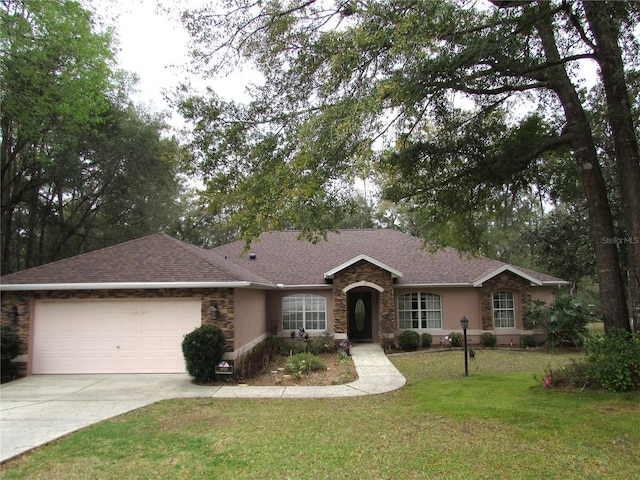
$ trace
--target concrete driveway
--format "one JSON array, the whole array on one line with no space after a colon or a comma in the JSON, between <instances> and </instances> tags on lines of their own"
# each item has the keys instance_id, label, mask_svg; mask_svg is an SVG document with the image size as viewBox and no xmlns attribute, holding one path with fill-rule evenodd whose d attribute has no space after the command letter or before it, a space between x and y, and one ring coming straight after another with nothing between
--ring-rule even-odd
<instances>
[{"instance_id":1,"label":"concrete driveway","mask_svg":"<svg viewBox=\"0 0 640 480\"><path fill-rule=\"evenodd\" d=\"M164 399L205 397L222 398L331 398L359 396L385 393L401 388L407 381L390 361L378 345L362 344L351 347L352 358L359 378L348 384L312 387L296 386L195 386L187 374L36 375L17 380L0 386L0 462L4 461L81 428Z\"/></svg>"},{"instance_id":2,"label":"concrete driveway","mask_svg":"<svg viewBox=\"0 0 640 480\"><path fill-rule=\"evenodd\" d=\"M121 375L57 375L31 376L5 384L0 387L0 462L79 429L111 417L119 415L163 399L211 396L220 387L205 387L193 385L188 374Z\"/></svg>"}]
</instances>

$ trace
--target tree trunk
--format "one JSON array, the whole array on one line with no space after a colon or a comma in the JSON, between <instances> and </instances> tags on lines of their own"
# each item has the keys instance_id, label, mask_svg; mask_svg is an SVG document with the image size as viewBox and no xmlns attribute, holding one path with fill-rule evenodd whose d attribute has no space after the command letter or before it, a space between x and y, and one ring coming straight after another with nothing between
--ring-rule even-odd
<instances>
[{"instance_id":1,"label":"tree trunk","mask_svg":"<svg viewBox=\"0 0 640 480\"><path fill-rule=\"evenodd\" d=\"M628 250L628 288L630 312L637 329L638 313L640 306L640 202L638 198L640 194L640 155L635 134L634 120L626 84L621 48L618 42L619 32L609 4L605 2L584 1L584 6L587 20L596 42L596 59L599 65L606 96L608 121L612 131L616 161L619 193L621 198L626 232L626 237L620 240L626 243Z\"/></svg>"},{"instance_id":2,"label":"tree trunk","mask_svg":"<svg viewBox=\"0 0 640 480\"><path fill-rule=\"evenodd\" d=\"M595 252L598 283L605 330L615 327L629 329L624 285L620 269L618 249L614 241L607 241L614 238L613 222L608 200L606 185L604 181L590 127L576 91L567 74L565 68L561 65L553 30L552 17L544 12L549 6L541 3L542 14L537 18L536 27L541 39L548 63L559 65L548 69L546 76L549 88L555 92L561 102L567 122L567 132L572 138L572 146L580 174L581 181L584 189L589 217L590 229Z\"/></svg>"}]
</instances>

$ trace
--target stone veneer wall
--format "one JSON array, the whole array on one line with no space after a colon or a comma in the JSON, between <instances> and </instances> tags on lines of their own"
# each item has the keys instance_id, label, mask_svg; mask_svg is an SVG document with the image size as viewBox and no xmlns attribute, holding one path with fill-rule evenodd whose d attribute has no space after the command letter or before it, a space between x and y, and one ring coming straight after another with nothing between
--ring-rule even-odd
<instances>
[{"instance_id":1,"label":"stone veneer wall","mask_svg":"<svg viewBox=\"0 0 640 480\"><path fill-rule=\"evenodd\" d=\"M230 288L223 289L133 289L111 290L72 290L50 291L2 292L0 321L9 325L8 312L15 304L18 310L18 321L16 326L20 335L24 341L24 353L27 353L30 337L30 312L32 301L43 299L128 299L141 298L145 299L160 298L202 298L201 316L203 324L213 323L223 330L226 340L225 351L234 351L234 334L235 304L234 289ZM215 303L218 308L218 319L213 321L210 317L210 308Z\"/></svg>"},{"instance_id":2,"label":"stone veneer wall","mask_svg":"<svg viewBox=\"0 0 640 480\"><path fill-rule=\"evenodd\" d=\"M368 262L362 260L335 274L333 284L334 333L347 333L348 325L348 313L347 294L343 291L345 287L357 282L364 281L376 284L384 289L379 295L378 338L380 342L384 338L395 335L396 329L396 320L393 278L389 272Z\"/></svg>"},{"instance_id":3,"label":"stone veneer wall","mask_svg":"<svg viewBox=\"0 0 640 480\"><path fill-rule=\"evenodd\" d=\"M523 329L521 310L523 306L531 302L531 285L529 281L511 272L504 272L484 282L481 288L482 330L493 330L493 293L500 291L508 291L514 293L516 322L515 329Z\"/></svg>"}]
</instances>

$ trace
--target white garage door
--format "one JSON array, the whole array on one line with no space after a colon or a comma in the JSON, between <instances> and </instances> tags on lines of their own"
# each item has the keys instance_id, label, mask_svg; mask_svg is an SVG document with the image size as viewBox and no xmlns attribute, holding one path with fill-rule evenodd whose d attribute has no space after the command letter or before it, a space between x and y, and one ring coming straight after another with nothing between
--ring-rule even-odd
<instances>
[{"instance_id":1,"label":"white garage door","mask_svg":"<svg viewBox=\"0 0 640 480\"><path fill-rule=\"evenodd\" d=\"M33 350L33 374L110 373L184 373L185 367L181 346L183 336L201 324L201 301L192 299L131 299L121 300L53 301L43 300L36 303Z\"/></svg>"}]
</instances>

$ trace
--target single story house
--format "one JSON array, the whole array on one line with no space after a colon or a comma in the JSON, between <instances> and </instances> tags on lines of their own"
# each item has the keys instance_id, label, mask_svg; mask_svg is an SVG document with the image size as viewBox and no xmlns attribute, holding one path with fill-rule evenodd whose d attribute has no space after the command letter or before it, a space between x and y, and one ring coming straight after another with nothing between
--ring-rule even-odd
<instances>
[{"instance_id":1,"label":"single story house","mask_svg":"<svg viewBox=\"0 0 640 480\"><path fill-rule=\"evenodd\" d=\"M430 253L421 239L394 230L374 229L366 230L341 230L314 244L299 238L299 231L264 233L248 252L241 241L206 250L160 233L1 277L1 321L16 324L25 341L26 350L22 358L31 374L185 372L181 343L184 335L202 324L214 323L224 331L227 342L226 359L235 360L270 335L289 336L302 328L311 335L331 331L336 339L382 343L406 329L432 333L434 345L445 344L451 331L461 331L460 320L465 315L469 320L468 334L470 343L479 343L480 334L487 331L495 333L500 344L518 344L520 334L536 334L525 327L520 309L534 298L553 303L557 287L567 283L557 278L486 258L466 257L450 247Z\"/></svg>"}]
</instances>

